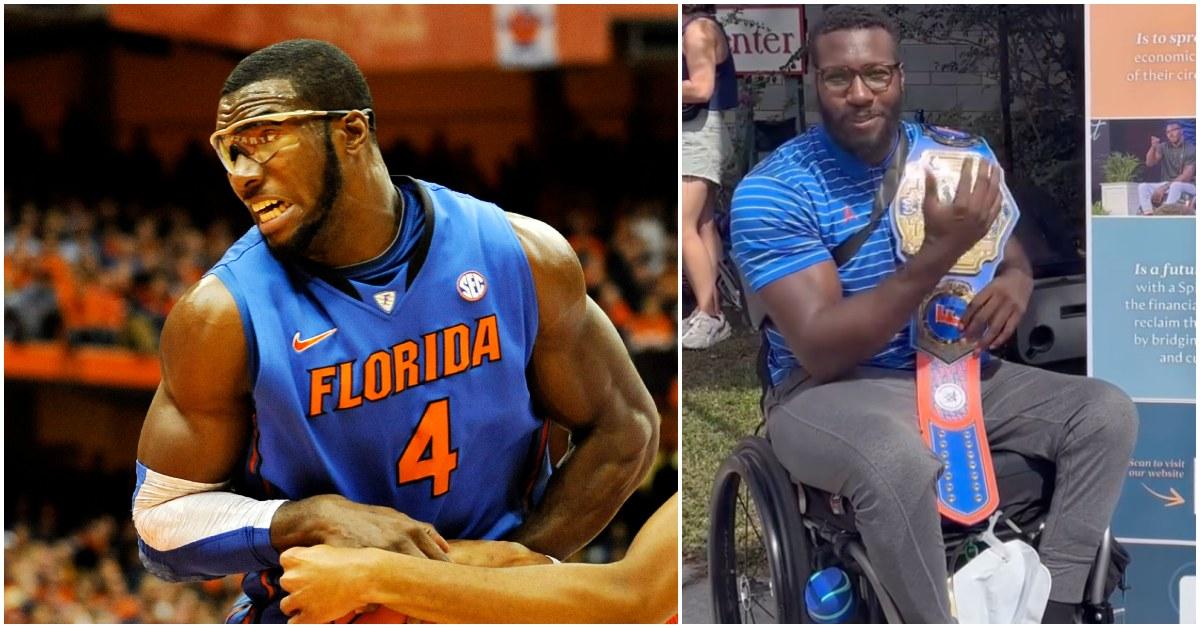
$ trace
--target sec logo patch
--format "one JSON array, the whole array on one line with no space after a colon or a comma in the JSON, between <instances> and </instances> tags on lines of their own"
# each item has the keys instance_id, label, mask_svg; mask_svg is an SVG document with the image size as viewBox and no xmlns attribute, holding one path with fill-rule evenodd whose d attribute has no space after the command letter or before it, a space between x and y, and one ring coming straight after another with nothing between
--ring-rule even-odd
<instances>
[{"instance_id":1,"label":"sec logo patch","mask_svg":"<svg viewBox=\"0 0 1200 628\"><path fill-rule=\"evenodd\" d=\"M465 300L473 302L482 299L487 291L487 284L485 278L478 272L473 270L462 273L456 282L457 290L461 297Z\"/></svg>"}]
</instances>

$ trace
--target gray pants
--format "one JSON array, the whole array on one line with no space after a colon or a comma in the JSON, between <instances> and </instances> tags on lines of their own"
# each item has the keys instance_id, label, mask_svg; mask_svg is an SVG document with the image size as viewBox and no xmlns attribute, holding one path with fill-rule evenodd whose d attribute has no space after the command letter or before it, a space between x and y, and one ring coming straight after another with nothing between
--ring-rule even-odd
<instances>
[{"instance_id":1,"label":"gray pants","mask_svg":"<svg viewBox=\"0 0 1200 628\"><path fill-rule=\"evenodd\" d=\"M909 623L942 623L951 622L944 551L934 485L942 467L921 438L916 418L915 375L912 371L860 367L844 379L816 386L797 372L771 391L765 403L769 438L777 456L796 481L849 498L855 510L856 523L867 552L903 618ZM1057 463L1054 493L1040 547L1041 559L1052 575L1051 600L1069 603L1081 602L1087 577L1118 499L1137 431L1136 409L1127 395L1112 385L1097 379L1059 374L996 359L982 373L982 406L990 447Z\"/></svg>"}]
</instances>

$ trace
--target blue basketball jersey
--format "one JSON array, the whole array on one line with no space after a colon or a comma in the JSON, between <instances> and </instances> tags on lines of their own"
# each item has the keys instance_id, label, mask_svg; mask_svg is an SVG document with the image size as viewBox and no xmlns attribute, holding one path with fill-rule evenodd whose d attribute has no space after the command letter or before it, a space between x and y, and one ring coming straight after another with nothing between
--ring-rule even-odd
<instances>
[{"instance_id":1,"label":"blue basketball jersey","mask_svg":"<svg viewBox=\"0 0 1200 628\"><path fill-rule=\"evenodd\" d=\"M240 312L247 344L255 410L253 435L235 484L242 493L261 499L297 499L334 492L356 502L392 507L417 520L431 523L447 538L501 538L521 523L530 500L538 499L549 473L545 423L534 415L526 375L538 326L536 294L527 258L506 216L498 207L433 184L408 179L406 212L423 212L428 245L403 289L361 294L358 299L336 286L336 276L283 263L270 251L256 226L250 229L211 270L233 294ZM281 596L277 571L248 574L243 586L260 611L256 620L283 621L276 603Z\"/></svg>"}]
</instances>

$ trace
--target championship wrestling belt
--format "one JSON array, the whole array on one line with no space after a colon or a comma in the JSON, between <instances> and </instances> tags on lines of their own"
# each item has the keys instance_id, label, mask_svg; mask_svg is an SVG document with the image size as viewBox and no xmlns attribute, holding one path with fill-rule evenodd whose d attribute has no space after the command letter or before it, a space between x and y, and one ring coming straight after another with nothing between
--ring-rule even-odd
<instances>
[{"instance_id":1,"label":"championship wrestling belt","mask_svg":"<svg viewBox=\"0 0 1200 628\"><path fill-rule=\"evenodd\" d=\"M1001 211L985 236L961 257L927 297L922 302L912 322L912 343L916 351L917 416L924 439L946 468L937 481L938 506L941 516L967 526L986 519L999 505L999 496L985 430L981 402L980 361L960 324L970 301L993 277L1002 258L1004 246L1020 215L1009 190L1003 185ZM905 260L919 250L924 239L923 208L926 166L933 170L941 203L953 201L964 160L979 160L969 172L978 174L978 165L993 160L980 138L947 129L927 126L910 151L901 182L891 206L892 224L901 259Z\"/></svg>"}]
</instances>

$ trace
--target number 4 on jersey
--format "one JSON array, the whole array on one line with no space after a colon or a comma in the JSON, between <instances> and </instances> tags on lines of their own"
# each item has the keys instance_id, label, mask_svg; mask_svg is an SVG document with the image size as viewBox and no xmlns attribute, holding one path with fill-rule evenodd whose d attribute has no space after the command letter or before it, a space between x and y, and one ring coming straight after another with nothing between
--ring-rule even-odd
<instances>
[{"instance_id":1,"label":"number 4 on jersey","mask_svg":"<svg viewBox=\"0 0 1200 628\"><path fill-rule=\"evenodd\" d=\"M451 449L449 398L431 401L426 407L418 425L398 462L398 483L402 485L423 480L427 478L432 478L432 497L438 497L448 492L450 487L451 473L457 468L458 452Z\"/></svg>"}]
</instances>

